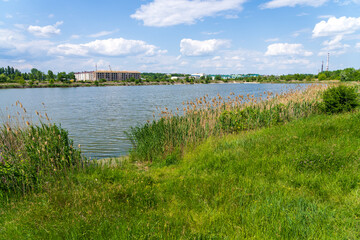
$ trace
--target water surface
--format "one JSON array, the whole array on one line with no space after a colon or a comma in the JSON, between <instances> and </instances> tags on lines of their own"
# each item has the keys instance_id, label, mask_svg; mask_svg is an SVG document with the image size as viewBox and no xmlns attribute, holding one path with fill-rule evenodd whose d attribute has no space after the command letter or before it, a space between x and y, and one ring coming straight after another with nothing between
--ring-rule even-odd
<instances>
[{"instance_id":1,"label":"water surface","mask_svg":"<svg viewBox=\"0 0 360 240\"><path fill-rule=\"evenodd\" d=\"M167 107L171 109L181 108L183 101L190 101L208 94L210 98L219 94L225 98L233 91L236 95L247 94L258 96L265 91L277 93L298 87L298 84L206 84L200 85L172 85L150 86L124 86L102 87L58 88L8 89L0 89L0 110L5 116L6 108L10 108L19 100L30 114L35 115L35 110L47 113L53 122L58 123L69 132L76 145L81 144L82 151L86 156L99 158L119 156L127 154L131 146L124 132L132 126L143 124L148 120L152 120L156 107Z\"/></svg>"}]
</instances>

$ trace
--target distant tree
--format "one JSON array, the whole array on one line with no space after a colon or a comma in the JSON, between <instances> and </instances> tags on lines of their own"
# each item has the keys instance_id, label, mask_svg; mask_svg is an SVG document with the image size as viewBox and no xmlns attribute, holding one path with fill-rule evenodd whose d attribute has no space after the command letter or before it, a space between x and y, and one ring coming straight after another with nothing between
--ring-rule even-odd
<instances>
[{"instance_id":1,"label":"distant tree","mask_svg":"<svg viewBox=\"0 0 360 240\"><path fill-rule=\"evenodd\" d=\"M325 80L326 78L326 74L324 73L320 73L318 76L318 80L321 81Z\"/></svg>"},{"instance_id":2,"label":"distant tree","mask_svg":"<svg viewBox=\"0 0 360 240\"><path fill-rule=\"evenodd\" d=\"M341 71L340 76L340 80L343 81L354 81L358 80L356 75L357 75L357 71L353 68L348 68Z\"/></svg>"},{"instance_id":3,"label":"distant tree","mask_svg":"<svg viewBox=\"0 0 360 240\"><path fill-rule=\"evenodd\" d=\"M48 72L47 76L48 80L50 80L55 78L54 73L50 70L48 70Z\"/></svg>"},{"instance_id":4,"label":"distant tree","mask_svg":"<svg viewBox=\"0 0 360 240\"><path fill-rule=\"evenodd\" d=\"M23 77L21 76L17 76L17 78L16 76L14 80L18 83L22 85L25 85L26 83Z\"/></svg>"},{"instance_id":5,"label":"distant tree","mask_svg":"<svg viewBox=\"0 0 360 240\"><path fill-rule=\"evenodd\" d=\"M8 82L9 80L9 78L4 74L6 73L2 73L1 75L0 73L0 82Z\"/></svg>"},{"instance_id":6,"label":"distant tree","mask_svg":"<svg viewBox=\"0 0 360 240\"><path fill-rule=\"evenodd\" d=\"M71 79L75 81L76 79L75 80L75 76L74 72L70 72L69 74L68 72L68 79Z\"/></svg>"},{"instance_id":7,"label":"distant tree","mask_svg":"<svg viewBox=\"0 0 360 240\"><path fill-rule=\"evenodd\" d=\"M62 82L66 82L68 80L68 76L67 76L66 72L59 72L57 75L57 80Z\"/></svg>"},{"instance_id":8,"label":"distant tree","mask_svg":"<svg viewBox=\"0 0 360 240\"><path fill-rule=\"evenodd\" d=\"M221 76L220 75L216 75L215 78L215 80L220 81L218 80L222 80Z\"/></svg>"}]
</instances>

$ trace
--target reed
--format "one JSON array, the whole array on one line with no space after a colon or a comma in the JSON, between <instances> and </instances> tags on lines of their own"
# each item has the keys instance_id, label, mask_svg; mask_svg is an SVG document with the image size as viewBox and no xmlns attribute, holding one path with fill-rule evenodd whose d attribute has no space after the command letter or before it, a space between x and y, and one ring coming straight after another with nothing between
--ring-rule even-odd
<instances>
[{"instance_id":1,"label":"reed","mask_svg":"<svg viewBox=\"0 0 360 240\"><path fill-rule=\"evenodd\" d=\"M147 123L141 126L131 128L127 134L132 143L133 147L130 153L131 158L138 161L159 161L172 162L180 156L186 148L196 146L205 139L211 136L221 136L225 134L241 131L267 127L288 122L297 119L309 116L320 112L319 104L321 101L321 93L328 87L325 85L318 85L311 85L305 89L300 88L279 94L274 94L270 92L265 92L258 97L254 97L254 95L236 95L232 93L226 99L219 95L210 99L208 95L198 98L193 101L183 102L183 108L173 112L166 108L159 110L159 119L155 121L155 114L153 121Z\"/></svg>"},{"instance_id":2,"label":"reed","mask_svg":"<svg viewBox=\"0 0 360 240\"><path fill-rule=\"evenodd\" d=\"M43 117L39 112L36 112L39 118L39 124L33 124L25 109L19 101L16 104L20 109L15 116L8 115L6 120L0 128L0 195L17 194L23 194L31 190L40 188L44 182L53 180L53 177L60 177L66 175L69 170L81 167L83 163L80 151L73 146L73 142L68 136L68 132L57 125L51 124L46 113Z\"/></svg>"}]
</instances>

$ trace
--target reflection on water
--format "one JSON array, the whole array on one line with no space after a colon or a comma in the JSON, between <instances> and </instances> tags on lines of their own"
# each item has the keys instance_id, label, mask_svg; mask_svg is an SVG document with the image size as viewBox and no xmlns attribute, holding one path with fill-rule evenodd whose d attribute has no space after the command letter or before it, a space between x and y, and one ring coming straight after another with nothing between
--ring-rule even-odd
<instances>
[{"instance_id":1,"label":"reflection on water","mask_svg":"<svg viewBox=\"0 0 360 240\"><path fill-rule=\"evenodd\" d=\"M0 89L0 109L3 113L6 107L11 108L18 99L29 112L35 114L35 110L46 112L54 123L60 123L63 128L67 129L77 145L81 144L82 152L87 156L99 158L126 155L131 146L124 133L132 126L143 123L152 119L157 107L167 107L173 110L182 106L182 102L193 100L208 94L210 98L218 94L224 97L229 96L231 91L237 95L242 94L248 94L258 96L265 91L277 93L298 87L298 84L210 84L206 85L177 85L155 86L127 86L105 87L71 88L17 89Z\"/></svg>"}]
</instances>

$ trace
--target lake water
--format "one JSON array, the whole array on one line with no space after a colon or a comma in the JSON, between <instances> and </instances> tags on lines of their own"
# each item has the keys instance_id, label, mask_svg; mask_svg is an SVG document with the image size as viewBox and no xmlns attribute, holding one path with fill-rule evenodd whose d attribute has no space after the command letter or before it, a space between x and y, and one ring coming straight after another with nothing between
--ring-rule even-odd
<instances>
[{"instance_id":1,"label":"lake water","mask_svg":"<svg viewBox=\"0 0 360 240\"><path fill-rule=\"evenodd\" d=\"M233 91L235 95L248 94L258 96L265 91L278 93L298 87L299 84L206 84L200 85L172 85L150 86L126 86L104 87L58 88L10 89L0 89L0 113L3 117L8 114L6 108L14 110L15 102L19 100L31 115L35 115L35 111L46 112L53 122L60 123L62 127L68 130L76 145L81 144L82 152L87 156L94 158L101 158L119 156L127 154L131 146L124 132L132 126L143 124L148 120L152 120L157 107L167 107L171 109L182 108L182 102L194 100L207 94L212 98L218 94L226 98Z\"/></svg>"}]
</instances>

